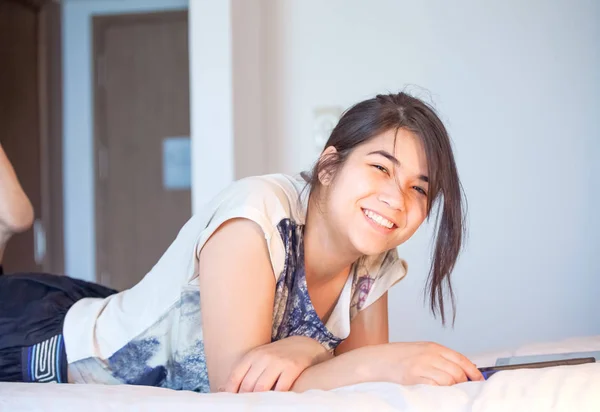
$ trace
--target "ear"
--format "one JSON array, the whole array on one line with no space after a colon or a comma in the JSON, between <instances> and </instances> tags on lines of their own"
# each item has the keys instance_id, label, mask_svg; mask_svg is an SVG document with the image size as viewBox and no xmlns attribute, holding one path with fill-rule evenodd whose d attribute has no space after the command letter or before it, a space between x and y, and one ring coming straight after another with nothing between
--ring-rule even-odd
<instances>
[{"instance_id":1,"label":"ear","mask_svg":"<svg viewBox=\"0 0 600 412\"><path fill-rule=\"evenodd\" d=\"M331 183L332 179L332 170L329 168L325 168L319 171L318 178L320 182L323 186L327 186ZM328 146L321 154L319 159L319 163L323 164L328 162L329 158L337 155L337 149L333 146Z\"/></svg>"}]
</instances>

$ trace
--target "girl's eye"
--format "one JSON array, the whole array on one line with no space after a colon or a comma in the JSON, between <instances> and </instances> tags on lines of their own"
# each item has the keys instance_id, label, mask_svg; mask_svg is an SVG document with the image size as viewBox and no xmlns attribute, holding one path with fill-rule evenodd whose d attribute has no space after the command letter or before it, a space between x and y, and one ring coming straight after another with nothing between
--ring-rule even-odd
<instances>
[{"instance_id":1,"label":"girl's eye","mask_svg":"<svg viewBox=\"0 0 600 412\"><path fill-rule=\"evenodd\" d=\"M425 196L427 196L427 192L422 188L417 186L413 186L414 189L421 194Z\"/></svg>"},{"instance_id":2,"label":"girl's eye","mask_svg":"<svg viewBox=\"0 0 600 412\"><path fill-rule=\"evenodd\" d=\"M380 165L371 165L374 167L384 173L389 175L389 171L384 167Z\"/></svg>"}]
</instances>

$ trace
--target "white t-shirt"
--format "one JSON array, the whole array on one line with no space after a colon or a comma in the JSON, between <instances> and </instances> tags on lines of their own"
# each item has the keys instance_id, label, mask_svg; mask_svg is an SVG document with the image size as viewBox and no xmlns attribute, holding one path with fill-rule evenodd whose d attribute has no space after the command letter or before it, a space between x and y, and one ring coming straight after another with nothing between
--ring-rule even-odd
<instances>
[{"instance_id":1,"label":"white t-shirt","mask_svg":"<svg viewBox=\"0 0 600 412\"><path fill-rule=\"evenodd\" d=\"M308 191L302 178L278 174L247 178L233 183L183 226L177 237L158 262L136 286L103 299L87 298L78 301L67 313L63 330L71 382L140 384L206 392L210 391L204 354L198 268L199 254L206 241L225 222L234 218L247 218L257 223L264 233L276 282L272 335L272 341L295 335L310 336L332 351L349 335L351 319L375 301L406 274L406 263L398 257L395 249L380 255L361 258L353 267L335 307L326 324L319 319L310 300L305 281L302 234L305 221Z\"/></svg>"}]
</instances>

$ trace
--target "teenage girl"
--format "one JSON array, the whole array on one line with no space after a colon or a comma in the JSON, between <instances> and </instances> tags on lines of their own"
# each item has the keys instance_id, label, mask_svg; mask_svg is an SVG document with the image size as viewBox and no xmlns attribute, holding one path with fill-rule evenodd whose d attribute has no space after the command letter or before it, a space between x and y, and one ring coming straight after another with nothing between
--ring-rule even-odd
<instances>
[{"instance_id":1,"label":"teenage girl","mask_svg":"<svg viewBox=\"0 0 600 412\"><path fill-rule=\"evenodd\" d=\"M447 130L430 106L405 93L380 95L357 104L344 113L311 172L298 177L279 174L247 178L233 183L186 223L170 247L145 277L131 289L120 292L69 277L45 274L15 274L0 276L0 381L95 383L149 385L202 392L329 389L369 381L387 381L406 385L417 384L447 385L484 378L465 356L435 343L388 341L388 290L406 275L407 267L395 249L410 238L432 212L438 209L435 247L427 284L431 308L444 322L447 306L444 296L451 296L450 277L462 245L463 221L461 187ZM15 175L2 153L0 168L2 249L7 240L21 226L11 223L12 209L24 211L23 222L30 223L29 202L15 192Z\"/></svg>"}]
</instances>

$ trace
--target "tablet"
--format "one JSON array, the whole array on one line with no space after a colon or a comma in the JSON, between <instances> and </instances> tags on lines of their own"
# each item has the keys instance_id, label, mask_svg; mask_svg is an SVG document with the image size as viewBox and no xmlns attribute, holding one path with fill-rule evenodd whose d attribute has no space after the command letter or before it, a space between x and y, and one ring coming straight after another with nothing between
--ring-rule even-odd
<instances>
[{"instance_id":1,"label":"tablet","mask_svg":"<svg viewBox=\"0 0 600 412\"><path fill-rule=\"evenodd\" d=\"M486 367L478 368L486 380L495 373L506 370L525 369L544 368L548 367L563 366L576 365L590 363L595 363L596 359L593 357L587 357L583 358L580 358L557 360L541 362L524 363L518 364Z\"/></svg>"}]
</instances>

